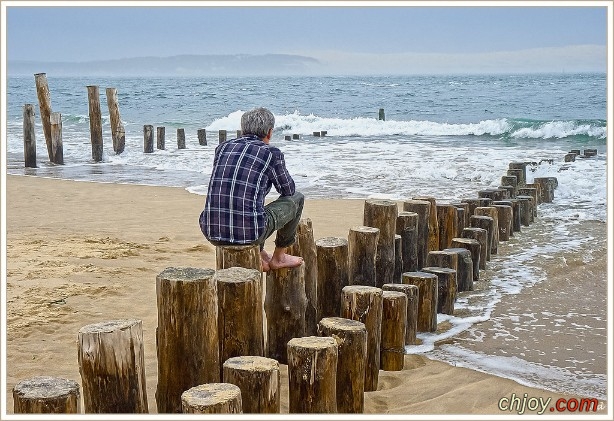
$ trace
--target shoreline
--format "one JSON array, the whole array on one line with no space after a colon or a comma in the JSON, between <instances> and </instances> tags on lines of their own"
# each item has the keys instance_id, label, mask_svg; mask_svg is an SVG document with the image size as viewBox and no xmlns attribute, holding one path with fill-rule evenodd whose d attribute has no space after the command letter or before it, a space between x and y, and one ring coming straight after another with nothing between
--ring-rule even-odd
<instances>
[{"instance_id":1,"label":"shoreline","mask_svg":"<svg viewBox=\"0 0 614 421\"><path fill-rule=\"evenodd\" d=\"M155 343L156 312L155 303L155 275L169 266L215 267L215 250L203 237L198 227L198 218L205 197L188 192L184 188L93 182L80 183L63 179L7 175L7 356L7 410L12 413L11 390L16 381L35 375L57 375L80 382L75 346L78 329L87 324L110 319L135 317L143 320L147 385L150 414L155 412L155 390L157 374ZM428 414L503 414L497 406L499 399L512 395L545 396L570 398L569 394L548 392L542 389L523 386L513 380L432 360L423 355L405 355L406 367L400 372L380 372L380 386L376 392L365 392L365 413ZM349 227L362 224L362 199L307 199L303 216L312 219L315 239L330 236L346 237ZM282 412L287 412L287 375L282 378ZM64 304L50 304L58 299L64 299ZM76 357L63 359L64 354Z\"/></svg>"}]
</instances>

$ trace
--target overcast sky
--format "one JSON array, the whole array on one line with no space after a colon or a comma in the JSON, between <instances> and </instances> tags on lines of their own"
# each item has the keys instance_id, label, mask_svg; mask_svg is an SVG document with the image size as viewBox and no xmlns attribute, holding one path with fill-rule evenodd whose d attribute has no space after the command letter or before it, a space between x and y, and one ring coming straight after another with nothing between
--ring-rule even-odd
<instances>
[{"instance_id":1,"label":"overcast sky","mask_svg":"<svg viewBox=\"0 0 614 421\"><path fill-rule=\"evenodd\" d=\"M420 66L425 72L458 68L471 69L496 69L503 66L529 71L606 71L607 7L564 7L560 6L532 7L530 1L514 7L497 7L491 2L489 7L462 6L420 7L405 2L403 6L383 7L374 2L372 7L361 7L353 3L340 7L309 7L290 2L293 6L262 6L213 7L207 3L189 2L190 7L155 7L144 1L139 7L117 7L117 2L105 7L25 7L16 2L6 7L6 60L83 61L149 56L169 56L183 54L257 54L276 53L308 55L343 70L358 66L389 67Z\"/></svg>"}]
</instances>

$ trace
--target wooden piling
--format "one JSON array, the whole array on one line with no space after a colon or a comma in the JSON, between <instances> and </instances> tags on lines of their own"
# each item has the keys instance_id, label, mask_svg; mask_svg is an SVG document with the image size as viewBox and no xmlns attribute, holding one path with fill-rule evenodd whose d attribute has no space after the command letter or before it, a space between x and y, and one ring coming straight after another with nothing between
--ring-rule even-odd
<instances>
[{"instance_id":1,"label":"wooden piling","mask_svg":"<svg viewBox=\"0 0 614 421\"><path fill-rule=\"evenodd\" d=\"M92 149L92 159L96 162L102 161L103 153L103 148L102 125L99 92L99 86L89 85L91 86L87 86L88 94L89 112L90 134Z\"/></svg>"},{"instance_id":2,"label":"wooden piling","mask_svg":"<svg viewBox=\"0 0 614 421\"><path fill-rule=\"evenodd\" d=\"M218 133L219 141L219 145L227 140L227 131L225 130L219 130Z\"/></svg>"},{"instance_id":3,"label":"wooden piling","mask_svg":"<svg viewBox=\"0 0 614 421\"><path fill-rule=\"evenodd\" d=\"M31 104L25 104L23 112L23 126L24 148L24 155L25 167L35 168L37 167L36 152L35 119L34 106Z\"/></svg>"},{"instance_id":4,"label":"wooden piling","mask_svg":"<svg viewBox=\"0 0 614 421\"><path fill-rule=\"evenodd\" d=\"M457 254L457 292L470 291L474 289L473 283L474 279L473 277L474 271L473 267L474 265L471 251L463 247L454 247L452 246L443 250L443 251ZM454 238L452 242L453 244L455 240L464 240ZM473 240L477 245L477 241ZM476 266L479 264L476 261Z\"/></svg>"},{"instance_id":5,"label":"wooden piling","mask_svg":"<svg viewBox=\"0 0 614 421\"><path fill-rule=\"evenodd\" d=\"M419 271L415 272L407 272L402 275L402 280L403 284L412 285L418 288L418 310L416 328L418 332L435 332L437 328L438 285L438 278L436 274Z\"/></svg>"},{"instance_id":6,"label":"wooden piling","mask_svg":"<svg viewBox=\"0 0 614 421\"><path fill-rule=\"evenodd\" d=\"M285 141L289 141L291 140L291 136L289 135L285 135L284 138Z\"/></svg>"},{"instance_id":7,"label":"wooden piling","mask_svg":"<svg viewBox=\"0 0 614 421\"><path fill-rule=\"evenodd\" d=\"M407 296L402 292L384 290L382 296L383 302L380 353L380 369L387 371L399 371L403 369L404 363L405 340L407 315Z\"/></svg>"},{"instance_id":8,"label":"wooden piling","mask_svg":"<svg viewBox=\"0 0 614 421\"><path fill-rule=\"evenodd\" d=\"M464 284L465 286L459 288L459 291L469 290L473 290L473 281L479 281L479 271L481 264L482 247L478 239L458 237L453 239L450 250L454 250L459 248L463 248L469 251L471 259L472 278L470 283ZM467 228L467 230L478 230L475 228Z\"/></svg>"},{"instance_id":9,"label":"wooden piling","mask_svg":"<svg viewBox=\"0 0 614 421\"><path fill-rule=\"evenodd\" d=\"M521 229L521 224L520 201L516 198L512 199L508 199L504 201L497 201L492 204L494 206L502 205L511 207L511 224L509 232L510 237L514 236L514 232L519 232Z\"/></svg>"},{"instance_id":10,"label":"wooden piling","mask_svg":"<svg viewBox=\"0 0 614 421\"><path fill-rule=\"evenodd\" d=\"M456 208L457 212L457 229L455 237L458 237L462 231L469 223L469 204L465 203L451 203Z\"/></svg>"},{"instance_id":11,"label":"wooden piling","mask_svg":"<svg viewBox=\"0 0 614 421\"><path fill-rule=\"evenodd\" d=\"M241 391L239 387L233 384L225 383L208 383L195 386L187 390L181 394L181 399L182 413L187 414L239 414L243 413Z\"/></svg>"},{"instance_id":12,"label":"wooden piling","mask_svg":"<svg viewBox=\"0 0 614 421\"><path fill-rule=\"evenodd\" d=\"M500 190L504 190L503 196L503 200L508 200L512 198L515 198L516 194L516 190L517 189L512 186L506 185L502 185L497 188Z\"/></svg>"},{"instance_id":13,"label":"wooden piling","mask_svg":"<svg viewBox=\"0 0 614 421\"><path fill-rule=\"evenodd\" d=\"M293 140L298 140L300 139L300 135L298 134L293 134L292 137Z\"/></svg>"},{"instance_id":14,"label":"wooden piling","mask_svg":"<svg viewBox=\"0 0 614 421\"><path fill-rule=\"evenodd\" d=\"M505 175L501 177L501 185L504 186L511 186L513 189L513 195L510 197L514 197L517 195L518 181L516 176L514 175Z\"/></svg>"},{"instance_id":15,"label":"wooden piling","mask_svg":"<svg viewBox=\"0 0 614 421\"><path fill-rule=\"evenodd\" d=\"M574 153L569 153L564 156L564 162L575 162L576 154Z\"/></svg>"},{"instance_id":16,"label":"wooden piling","mask_svg":"<svg viewBox=\"0 0 614 421\"><path fill-rule=\"evenodd\" d=\"M336 340L338 348L338 355L336 379L336 389L337 413L364 413L364 392L365 370L367 354L367 331L364 323L354 320L338 317L330 317L321 319L318 325L318 336L331 337Z\"/></svg>"},{"instance_id":17,"label":"wooden piling","mask_svg":"<svg viewBox=\"0 0 614 421\"><path fill-rule=\"evenodd\" d=\"M158 413L182 413L181 394L190 388L198 385L220 381L220 363L219 356L217 283L214 278L215 270L184 267L169 267L156 276L156 286L158 317L158 325L156 333L158 372L156 399Z\"/></svg>"},{"instance_id":18,"label":"wooden piling","mask_svg":"<svg viewBox=\"0 0 614 421\"><path fill-rule=\"evenodd\" d=\"M180 149L185 149L186 147L185 134L185 130L182 128L178 128L176 134L177 132L177 148Z\"/></svg>"},{"instance_id":19,"label":"wooden piling","mask_svg":"<svg viewBox=\"0 0 614 421\"><path fill-rule=\"evenodd\" d=\"M416 345L416 340L418 313L419 291L418 286L402 283L400 284L386 284L382 286L382 291L393 291L405 293L407 300L406 327L405 340L405 345ZM409 274L413 272L405 272Z\"/></svg>"},{"instance_id":20,"label":"wooden piling","mask_svg":"<svg viewBox=\"0 0 614 421\"><path fill-rule=\"evenodd\" d=\"M321 137L321 133L318 131L314 131L313 134L314 137Z\"/></svg>"},{"instance_id":21,"label":"wooden piling","mask_svg":"<svg viewBox=\"0 0 614 421\"><path fill-rule=\"evenodd\" d=\"M142 324L140 320L128 319L130 320L115 320L88 325L81 328L78 333L78 363L83 387L84 409L85 413L148 413Z\"/></svg>"},{"instance_id":22,"label":"wooden piling","mask_svg":"<svg viewBox=\"0 0 614 421\"><path fill-rule=\"evenodd\" d=\"M383 108L380 108L378 114L378 120L385 121L385 112Z\"/></svg>"},{"instance_id":23,"label":"wooden piling","mask_svg":"<svg viewBox=\"0 0 614 421\"><path fill-rule=\"evenodd\" d=\"M487 232L486 251L486 262L491 260L492 244L494 241L494 221L492 217L488 216L483 216L475 215L470 218L470 224L472 228L479 228L483 229ZM481 238L475 238L479 240Z\"/></svg>"},{"instance_id":24,"label":"wooden piling","mask_svg":"<svg viewBox=\"0 0 614 421\"><path fill-rule=\"evenodd\" d=\"M46 73L38 73L34 75L40 112L40 116L47 147L48 155L50 161L53 162L52 144L50 124L50 116L52 109L51 104L50 93L47 80Z\"/></svg>"},{"instance_id":25,"label":"wooden piling","mask_svg":"<svg viewBox=\"0 0 614 421\"><path fill-rule=\"evenodd\" d=\"M144 153L153 153L154 151L154 146L153 126L151 125L144 125L143 127L144 145Z\"/></svg>"},{"instance_id":26,"label":"wooden piling","mask_svg":"<svg viewBox=\"0 0 614 421\"><path fill-rule=\"evenodd\" d=\"M291 339L288 343L287 347L289 398L289 413L336 413L337 409L336 377L338 358L338 347L335 339L331 337L319 337L311 336Z\"/></svg>"},{"instance_id":27,"label":"wooden piling","mask_svg":"<svg viewBox=\"0 0 614 421\"><path fill-rule=\"evenodd\" d=\"M438 276L438 301L437 312L450 315L454 315L454 304L457 287L457 283L456 276L457 272L455 269L440 267L426 267L421 270Z\"/></svg>"},{"instance_id":28,"label":"wooden piling","mask_svg":"<svg viewBox=\"0 0 614 421\"><path fill-rule=\"evenodd\" d=\"M207 144L206 131L206 129L198 129L197 131L197 135L199 143L199 145L204 146L208 145Z\"/></svg>"},{"instance_id":29,"label":"wooden piling","mask_svg":"<svg viewBox=\"0 0 614 421\"><path fill-rule=\"evenodd\" d=\"M165 148L165 127L157 127L157 134L156 138L157 142L157 149L162 150L166 149Z\"/></svg>"},{"instance_id":30,"label":"wooden piling","mask_svg":"<svg viewBox=\"0 0 614 421\"><path fill-rule=\"evenodd\" d=\"M429 201L413 200L405 200L403 203L403 211L406 212L416 213L418 215L417 228L417 270L425 266L426 257L427 257L429 249L429 226L431 205Z\"/></svg>"},{"instance_id":31,"label":"wooden piling","mask_svg":"<svg viewBox=\"0 0 614 421\"><path fill-rule=\"evenodd\" d=\"M475 209L475 216L487 216L493 218L493 227L492 232L490 236L490 250L491 254L497 254L498 252L499 235L498 212L496 208L492 206L486 207L479 207Z\"/></svg>"},{"instance_id":32,"label":"wooden piling","mask_svg":"<svg viewBox=\"0 0 614 421\"><path fill-rule=\"evenodd\" d=\"M380 231L376 253L376 286L379 287L385 283L393 283L395 258L394 247L394 237L396 234L396 222L398 215L398 207L396 202L390 200L372 199L367 199L364 204L364 210L363 225L371 227L378 228Z\"/></svg>"},{"instance_id":33,"label":"wooden piling","mask_svg":"<svg viewBox=\"0 0 614 421\"><path fill-rule=\"evenodd\" d=\"M242 413L280 413L280 373L279 364L276 360L259 356L247 355L249 356L240 356L227 359L223 364L223 381L238 386L241 392L242 408Z\"/></svg>"},{"instance_id":34,"label":"wooden piling","mask_svg":"<svg viewBox=\"0 0 614 421\"><path fill-rule=\"evenodd\" d=\"M232 267L240 267L261 270L261 266L260 249L258 244L250 244L246 245L216 246L216 269L226 269Z\"/></svg>"},{"instance_id":35,"label":"wooden piling","mask_svg":"<svg viewBox=\"0 0 614 421\"><path fill-rule=\"evenodd\" d=\"M305 316L307 305L307 300L305 290L304 263L297 267L269 270L266 274L266 292L265 305L267 336L267 345L266 356L276 360L282 364L288 364L286 346L289 340L293 338L303 337L305 333Z\"/></svg>"},{"instance_id":36,"label":"wooden piling","mask_svg":"<svg viewBox=\"0 0 614 421\"><path fill-rule=\"evenodd\" d=\"M554 194L556 179L555 177L534 177L534 183L539 184L541 188L540 191L540 199L542 203L551 203L554 199Z\"/></svg>"},{"instance_id":37,"label":"wooden piling","mask_svg":"<svg viewBox=\"0 0 614 421\"><path fill-rule=\"evenodd\" d=\"M419 214L414 212L401 211L398 215L396 225L396 234L401 236L401 242L402 264L401 273L411 271L418 271L418 241L419 235L418 228ZM395 275L395 282L400 282L400 275L397 279Z\"/></svg>"},{"instance_id":38,"label":"wooden piling","mask_svg":"<svg viewBox=\"0 0 614 421\"><path fill-rule=\"evenodd\" d=\"M532 211L531 222L533 222L535 217L537 217L537 206L540 202L539 201L537 192L537 188L531 187L525 187L517 189L519 196L530 196L532 199L531 207Z\"/></svg>"},{"instance_id":39,"label":"wooden piling","mask_svg":"<svg viewBox=\"0 0 614 421\"><path fill-rule=\"evenodd\" d=\"M50 115L50 123L52 143L52 162L60 165L64 164L63 153L62 126L61 114L53 111Z\"/></svg>"},{"instance_id":40,"label":"wooden piling","mask_svg":"<svg viewBox=\"0 0 614 421\"><path fill-rule=\"evenodd\" d=\"M380 230L378 228L363 226L355 226L350 228L348 236L348 242L349 284L352 285L376 286L376 256Z\"/></svg>"},{"instance_id":41,"label":"wooden piling","mask_svg":"<svg viewBox=\"0 0 614 421\"><path fill-rule=\"evenodd\" d=\"M513 225L513 211L512 206L508 205L496 204L491 205L497 210L497 215L498 219L497 221L499 237L499 241L509 241L510 237L512 233Z\"/></svg>"},{"instance_id":42,"label":"wooden piling","mask_svg":"<svg viewBox=\"0 0 614 421\"><path fill-rule=\"evenodd\" d=\"M428 253L428 251L439 250L439 230L436 200L434 197L422 196L412 197L412 200L425 201L430 203L428 231L429 232L428 243L428 247L427 254L425 254L425 260ZM411 209L404 208L406 211Z\"/></svg>"},{"instance_id":43,"label":"wooden piling","mask_svg":"<svg viewBox=\"0 0 614 421\"><path fill-rule=\"evenodd\" d=\"M477 241L479 245L479 269L484 270L486 269L486 263L488 259L489 246L488 241L488 230L483 228L475 227L466 227L461 234L461 238L464 238ZM479 280L479 270L477 278L474 271L474 280ZM453 242L454 246L457 247L461 245ZM474 259L474 262L478 261L478 260Z\"/></svg>"},{"instance_id":44,"label":"wooden piling","mask_svg":"<svg viewBox=\"0 0 614 421\"><path fill-rule=\"evenodd\" d=\"M12 392L13 400L13 410L15 414L79 414L81 411L80 396L80 388L78 383L72 380L61 378L46 376L38 376L19 381L14 387Z\"/></svg>"},{"instance_id":45,"label":"wooden piling","mask_svg":"<svg viewBox=\"0 0 614 421\"><path fill-rule=\"evenodd\" d=\"M317 319L328 317L334 317L340 315L340 303L339 299L342 289L349 284L348 259L348 242L345 238L331 237L327 237L316 240L317 268L317 286L318 314Z\"/></svg>"},{"instance_id":46,"label":"wooden piling","mask_svg":"<svg viewBox=\"0 0 614 421\"><path fill-rule=\"evenodd\" d=\"M529 226L533 218L532 203L533 198L529 196L522 195L518 195L517 200L519 201L519 205L520 221L523 226Z\"/></svg>"},{"instance_id":47,"label":"wooden piling","mask_svg":"<svg viewBox=\"0 0 614 421\"><path fill-rule=\"evenodd\" d=\"M526 174L527 162L511 162L508 166L509 170L520 170L520 172L516 172L510 173L508 170L508 175L517 175L517 187L523 187L526 183Z\"/></svg>"},{"instance_id":48,"label":"wooden piling","mask_svg":"<svg viewBox=\"0 0 614 421\"><path fill-rule=\"evenodd\" d=\"M125 148L125 130L120 115L116 88L106 88L107 105L108 105L110 119L113 148L116 154L121 154Z\"/></svg>"},{"instance_id":49,"label":"wooden piling","mask_svg":"<svg viewBox=\"0 0 614 421\"><path fill-rule=\"evenodd\" d=\"M458 228L457 225L457 210L455 206L448 204L438 204L436 205L439 235L439 245L438 250L442 250L449 247L452 238L456 237Z\"/></svg>"},{"instance_id":50,"label":"wooden piling","mask_svg":"<svg viewBox=\"0 0 614 421\"><path fill-rule=\"evenodd\" d=\"M381 327L383 304L383 291L379 288L367 286L353 285L343 288L341 296L341 317L362 322L365 326L367 331L367 357L365 369L365 391L373 391L377 390L380 361Z\"/></svg>"},{"instance_id":51,"label":"wooden piling","mask_svg":"<svg viewBox=\"0 0 614 421\"><path fill-rule=\"evenodd\" d=\"M402 239L401 235L395 234L394 248L395 254L394 273L393 278L393 282L397 283L400 282L402 271L403 273L403 267L402 244Z\"/></svg>"}]
</instances>

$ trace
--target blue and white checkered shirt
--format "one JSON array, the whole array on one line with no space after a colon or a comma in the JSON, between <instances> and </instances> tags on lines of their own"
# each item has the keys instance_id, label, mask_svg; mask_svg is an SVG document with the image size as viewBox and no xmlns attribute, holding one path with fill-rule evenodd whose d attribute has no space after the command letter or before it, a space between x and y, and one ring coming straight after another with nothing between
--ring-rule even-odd
<instances>
[{"instance_id":1,"label":"blue and white checkered shirt","mask_svg":"<svg viewBox=\"0 0 614 421\"><path fill-rule=\"evenodd\" d=\"M295 183L286 168L283 153L277 148L266 144L256 136L249 135L222 143L216 148L211 178L209 184L205 207L199 218L200 228L207 239L235 244L249 244L255 242L264 231L266 225L264 202L273 185L281 196L292 196L295 192Z\"/></svg>"}]
</instances>

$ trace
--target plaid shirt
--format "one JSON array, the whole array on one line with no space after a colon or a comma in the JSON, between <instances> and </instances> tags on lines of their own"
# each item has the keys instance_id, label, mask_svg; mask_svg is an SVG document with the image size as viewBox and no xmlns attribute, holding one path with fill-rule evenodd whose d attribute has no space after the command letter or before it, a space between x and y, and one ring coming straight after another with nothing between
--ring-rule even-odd
<instances>
[{"instance_id":1,"label":"plaid shirt","mask_svg":"<svg viewBox=\"0 0 614 421\"><path fill-rule=\"evenodd\" d=\"M264 201L273 184L280 196L292 196L295 192L295 183L286 168L283 153L277 148L266 144L256 136L250 135L224 142L216 148L212 174L209 184L205 207L199 219L201 230L207 239L235 244L247 244L255 242L264 231L266 223Z\"/></svg>"}]
</instances>

